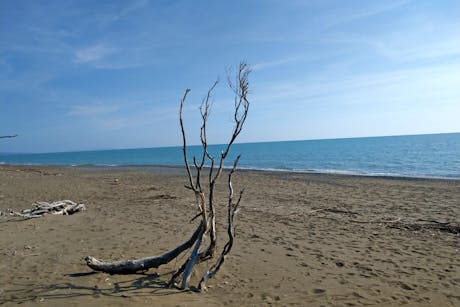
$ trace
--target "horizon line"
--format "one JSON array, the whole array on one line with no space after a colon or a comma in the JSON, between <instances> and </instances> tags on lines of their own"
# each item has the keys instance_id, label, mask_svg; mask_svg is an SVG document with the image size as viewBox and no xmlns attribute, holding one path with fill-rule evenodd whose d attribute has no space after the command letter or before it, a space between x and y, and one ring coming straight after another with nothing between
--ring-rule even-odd
<instances>
[{"instance_id":1,"label":"horizon line","mask_svg":"<svg viewBox=\"0 0 460 307\"><path fill-rule=\"evenodd\" d=\"M445 134L460 134L460 131L456 132L451 132L429 133L412 134L390 135L363 136L345 137L316 138L308 139L301 139L279 140L244 142L234 143L234 145L241 144L253 144L268 143L291 142L314 141L333 140L367 138L399 137L410 136L436 135ZM77 150L63 151L41 152L0 152L0 154L6 155L21 154L27 155L30 154L48 154L71 153L85 152L106 151L129 150L154 149L182 147L182 145L169 145L167 146L138 147L126 148L118 148L96 149L89 149ZM226 143L217 143L213 144L208 144L208 146L213 146L226 145ZM201 146L201 144L190 144L186 147L192 147Z\"/></svg>"}]
</instances>

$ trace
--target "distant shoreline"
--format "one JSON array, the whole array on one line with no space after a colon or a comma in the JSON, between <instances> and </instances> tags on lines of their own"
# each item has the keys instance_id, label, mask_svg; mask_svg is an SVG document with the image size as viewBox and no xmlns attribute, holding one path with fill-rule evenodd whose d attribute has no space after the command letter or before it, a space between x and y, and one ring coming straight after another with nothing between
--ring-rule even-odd
<instances>
[{"instance_id":1,"label":"distant shoreline","mask_svg":"<svg viewBox=\"0 0 460 307\"><path fill-rule=\"evenodd\" d=\"M289 142L277 142L246 144L234 144L226 162L226 166L231 166L231 161L236 157L236 153L241 154L242 158L239 163L239 168L251 170L290 173L318 173L378 177L445 179L460 179L460 134L440 134L435 135L364 138ZM102 151L37 154L0 155L0 164L78 166L144 167L151 166L183 167L184 163L181 146L169 148L155 148ZM201 157L203 149L199 146L189 146L186 151L190 159L195 156ZM208 150L212 156L219 157L223 146L209 145ZM204 163L210 165L209 160Z\"/></svg>"},{"instance_id":2,"label":"distant shoreline","mask_svg":"<svg viewBox=\"0 0 460 307\"><path fill-rule=\"evenodd\" d=\"M451 181L456 182L460 181L460 177L446 177L424 176L414 176L394 175L390 174L386 175L380 174L362 174L350 172L333 172L309 171L304 171L276 169L268 169L246 168L238 168L238 172L253 173L259 173L267 175L280 176L280 177L292 175L312 175L338 177L346 178L347 177L370 178L380 179L397 180L424 181L440 180L445 181ZM30 164L10 164L2 163L0 166L19 167L67 168L73 168L92 171L138 171L166 175L186 175L184 166L176 165L156 165L152 164L138 165L106 165L86 164L78 165Z\"/></svg>"},{"instance_id":3,"label":"distant shoreline","mask_svg":"<svg viewBox=\"0 0 460 307\"><path fill-rule=\"evenodd\" d=\"M307 142L329 141L346 140L372 139L391 138L413 137L428 136L451 135L460 135L460 131L458 132L451 132L429 133L412 134L392 135L361 136L345 137L331 137L321 138L299 139L279 140L259 141L237 142L233 145L251 145L275 143L284 143ZM76 150L52 151L24 152L0 152L0 156L3 155L38 155L57 154L78 153L99 152L104 151L108 152L113 151L136 150L159 149L164 149L177 148L182 149L182 145L168 145L166 146L138 147L118 148L101 148L99 149L95 148ZM189 144L187 148L201 148L201 144ZM207 146L224 146L227 144L221 143L212 143Z\"/></svg>"}]
</instances>

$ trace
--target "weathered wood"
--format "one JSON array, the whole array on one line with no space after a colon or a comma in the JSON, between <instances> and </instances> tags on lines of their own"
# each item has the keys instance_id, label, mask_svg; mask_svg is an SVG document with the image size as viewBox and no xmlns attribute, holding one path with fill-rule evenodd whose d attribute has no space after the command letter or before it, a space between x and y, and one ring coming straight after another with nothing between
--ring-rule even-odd
<instances>
[{"instance_id":1,"label":"weathered wood","mask_svg":"<svg viewBox=\"0 0 460 307\"><path fill-rule=\"evenodd\" d=\"M142 271L146 271L152 268L157 268L160 266L168 263L185 251L192 247L202 233L203 229L203 222L201 222L191 237L186 242L172 250L160 256L149 257L133 260L110 262L104 262L88 255L85 259L86 263L91 269L111 274L128 274Z\"/></svg>"},{"instance_id":2,"label":"weathered wood","mask_svg":"<svg viewBox=\"0 0 460 307\"><path fill-rule=\"evenodd\" d=\"M181 289L186 289L194 268L197 264L210 259L216 254L217 248L216 217L216 208L214 200L214 191L217 181L224 170L224 162L227 157L234 142L242 130L248 114L249 102L247 98L249 86L248 77L251 71L247 63L241 62L238 68L236 79L234 83L229 80L229 86L234 93L234 112L233 116L234 126L230 139L225 148L218 157L214 158L208 151L207 131L207 123L210 112L211 104L210 99L218 81L214 83L200 105L200 112L202 119L202 124L200 130L200 138L203 151L200 157L193 156L193 164L195 172L192 172L187 154L187 141L183 118L183 109L190 89L186 89L180 102L179 119L183 143L182 150L188 181L186 188L193 191L196 199L196 205L199 212L191 219L192 221L201 217L201 223L189 240L173 250L161 256L144 258L135 260L112 262L104 262L89 256L85 258L87 265L97 271L101 271L112 274L125 274L148 270L169 262L174 259L181 253L191 248L195 244L189 256L182 266L172 275L170 285L176 285L176 280L182 275ZM233 220L241 199L242 192L237 202L233 202L233 189L231 185L231 175L236 169L239 157L235 161L229 179L230 194L228 204L228 227L229 241L225 246L217 263L209 269L209 273L204 280L215 275L223 263L225 257L230 251L233 244L234 230ZM210 162L208 180L205 188L202 176L206 162ZM207 239L211 239L208 246L203 246Z\"/></svg>"},{"instance_id":3,"label":"weathered wood","mask_svg":"<svg viewBox=\"0 0 460 307\"><path fill-rule=\"evenodd\" d=\"M197 261L198 257L198 252L201 246L202 241L203 237L203 231L201 231L196 241L195 246L187 262L183 275L181 287L182 289L186 289L188 287L188 283L194 266Z\"/></svg>"},{"instance_id":4,"label":"weathered wood","mask_svg":"<svg viewBox=\"0 0 460 307\"><path fill-rule=\"evenodd\" d=\"M61 200L52 203L42 202L37 202L33 204L31 209L25 209L18 212L10 210L8 212L10 216L16 216L21 217L27 219L41 217L47 214L60 215L71 215L78 212L85 211L87 207L83 204L78 204L70 200Z\"/></svg>"},{"instance_id":5,"label":"weathered wood","mask_svg":"<svg viewBox=\"0 0 460 307\"><path fill-rule=\"evenodd\" d=\"M205 259L211 258L216 254L217 246L216 217L216 208L214 202L214 189L217 181L223 171L224 166L224 162L228 155L232 146L242 129L246 120L249 108L249 102L247 98L249 86L248 77L251 71L247 63L241 62L238 68L235 83L229 79L228 85L234 93L234 109L233 120L235 124L229 141L217 161L207 150L207 141L206 126L209 114L210 106L210 98L214 89L219 81L215 82L208 92L200 107L200 112L202 119L202 123L200 137L203 150L200 163L194 156L193 161L196 171L195 180L192 175L187 157L187 146L182 111L189 89L186 90L183 99L181 100L179 113L181 130L183 141L183 151L184 161L190 185L186 188L193 190L197 199L197 204L201 214L204 225L204 232L199 237L190 257L172 277L170 284L174 284L179 272L183 272L181 287L183 289L187 288L190 276L195 265ZM229 222L228 227L229 237L229 241L225 246L216 265L212 266L206 275L200 283L199 288L209 278L215 275L223 263L225 257L230 251L233 244L234 230L233 219L241 198L241 193L240 198L236 204L232 202L233 192L231 185L231 175L235 172L239 157L238 156L230 173L229 178L230 193L228 205L228 214ZM208 176L208 200L205 204L204 190L201 183L201 176L204 164L207 158L211 163ZM202 240L207 238L209 236L210 242L205 251L200 252Z\"/></svg>"},{"instance_id":6,"label":"weathered wood","mask_svg":"<svg viewBox=\"0 0 460 307\"><path fill-rule=\"evenodd\" d=\"M235 203L233 200L234 191L232 183L232 175L236 170L240 155L238 155L234 162L233 167L228 176L228 186L229 192L227 208L227 231L228 239L220 255L218 260L202 277L197 287L198 291L205 290L206 288L206 281L211 278L215 276L220 269L223 264L225 260L226 255L230 252L233 246L235 230L234 221L235 214L238 212L239 206L244 190L241 190L237 201Z\"/></svg>"}]
</instances>

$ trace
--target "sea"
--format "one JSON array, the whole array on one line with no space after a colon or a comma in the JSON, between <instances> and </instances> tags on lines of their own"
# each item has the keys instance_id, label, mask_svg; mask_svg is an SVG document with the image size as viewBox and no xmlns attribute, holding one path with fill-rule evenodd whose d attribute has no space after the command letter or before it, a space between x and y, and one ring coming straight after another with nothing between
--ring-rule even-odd
<instances>
[{"instance_id":1,"label":"sea","mask_svg":"<svg viewBox=\"0 0 460 307\"><path fill-rule=\"evenodd\" d=\"M324 173L398 177L431 178L460 179L460 133L448 133L444 134L435 134L353 138L247 143L234 144L225 166L230 167L236 155L241 154L239 167L247 169L308 173ZM184 166L182 151L182 146L174 147L122 149L69 152L24 154L12 153L0 153L0 164L31 165L48 165L83 166L93 165L114 166L154 165L159 166ZM201 146L188 146L187 151L191 164L194 156L200 157L202 152ZM225 145L209 145L209 151L217 158Z\"/></svg>"}]
</instances>

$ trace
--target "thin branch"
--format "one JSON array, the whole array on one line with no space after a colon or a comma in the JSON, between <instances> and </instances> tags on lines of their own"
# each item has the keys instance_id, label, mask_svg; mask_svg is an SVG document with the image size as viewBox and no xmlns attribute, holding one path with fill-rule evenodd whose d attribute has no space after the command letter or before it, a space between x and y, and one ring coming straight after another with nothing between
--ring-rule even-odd
<instances>
[{"instance_id":1,"label":"thin branch","mask_svg":"<svg viewBox=\"0 0 460 307\"><path fill-rule=\"evenodd\" d=\"M217 243L217 236L215 228L216 227L214 202L213 201L215 184L222 172L224 166L224 162L229 152L232 145L241 131L244 124L245 123L249 108L249 102L247 98L249 83L248 77L251 71L247 63L241 62L238 68L238 72L236 76L236 83L230 82L229 71L227 71L228 84L234 93L235 94L234 117L235 125L230 139L225 150L221 152L219 164L216 173L213 174L214 170L215 160L213 157L209 157L211 161L211 167L209 171L209 208L210 226L211 238L209 246L205 255L213 256L215 252ZM241 105L243 107L242 114L240 110Z\"/></svg>"},{"instance_id":2,"label":"thin branch","mask_svg":"<svg viewBox=\"0 0 460 307\"><path fill-rule=\"evenodd\" d=\"M185 131L183 123L183 106L186 100L187 96L191 90L187 88L182 99L180 103L180 111L179 109L180 121L181 130L183 141L183 151L184 161L189 180L190 184L190 186L195 192L195 189L194 184L189 165L187 158L187 153L186 146L187 148L186 140Z\"/></svg>"},{"instance_id":3,"label":"thin branch","mask_svg":"<svg viewBox=\"0 0 460 307\"><path fill-rule=\"evenodd\" d=\"M233 91L235 95L235 100L234 119L235 125L230 139L225 150L221 152L220 163L217 172L213 178L213 181L217 180L221 173L224 165L224 161L228 154L232 145L242 130L243 127L246 120L250 104L247 98L249 86L249 80L248 78L251 71L250 67L244 62L241 62L238 69L237 77L237 81L234 83L230 81L230 78L228 78L228 85ZM244 107L242 111L240 111L240 107Z\"/></svg>"},{"instance_id":4,"label":"thin branch","mask_svg":"<svg viewBox=\"0 0 460 307\"><path fill-rule=\"evenodd\" d=\"M194 161L197 172L196 177L196 189L202 192L201 183L201 172L203 168L205 163L206 157L212 158L207 149L208 144L207 143L207 133L206 128L207 122L210 112L210 99L215 88L219 82L219 80L216 80L207 93L206 97L203 99L199 109L202 119L202 125L200 129L200 138L203 150L201 161L199 165Z\"/></svg>"},{"instance_id":5,"label":"thin branch","mask_svg":"<svg viewBox=\"0 0 460 307\"><path fill-rule=\"evenodd\" d=\"M2 138L14 138L18 136L17 134L13 135L8 135L0 136L0 140Z\"/></svg>"}]
</instances>

